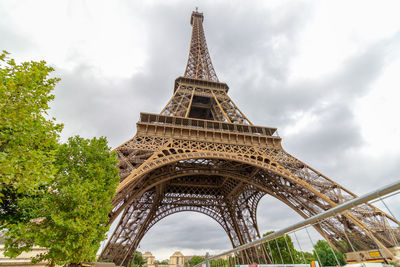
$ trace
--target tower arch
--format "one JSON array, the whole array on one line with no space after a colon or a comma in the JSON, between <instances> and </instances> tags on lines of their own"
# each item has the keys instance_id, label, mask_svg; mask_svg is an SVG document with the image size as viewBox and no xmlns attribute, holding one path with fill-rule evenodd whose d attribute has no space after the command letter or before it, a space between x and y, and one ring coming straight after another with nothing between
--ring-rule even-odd
<instances>
[{"instance_id":1,"label":"tower arch","mask_svg":"<svg viewBox=\"0 0 400 267\"><path fill-rule=\"evenodd\" d=\"M175 157L171 161L160 160L160 165L154 164L140 177L134 187L128 183L120 192L129 197L124 199L125 205L114 205L125 212L122 217L125 222L120 223L117 230L105 251L114 251L118 249L111 247L113 243L127 242L132 251L125 253L132 253L148 230L162 219L177 212L192 211L203 213L218 222L224 229L234 247L238 246L251 241L260 236L257 224L256 212L259 201L266 194L273 196L297 212L302 218L307 218L331 207L327 202L301 183L297 183L273 170L281 168L279 164L275 162L276 168L270 169L262 168L265 161L261 158L242 161L237 158L233 161L228 157L205 152L198 153L203 157L193 158L194 153L186 151L184 156ZM318 232L342 250L346 249L340 241L345 240L344 235L335 228L336 221L331 220L315 227ZM356 224L360 222L355 218L349 216L346 222L354 228L353 232L358 234L358 239L364 238L361 243L364 249L374 245L374 241ZM140 206L141 201L148 204L150 198L153 205ZM133 217L136 222L133 226L129 224ZM115 209L113 216L117 217L120 213ZM136 218L146 213L148 217ZM389 240L382 239L387 245ZM138 210L142 211L138 214L134 212ZM125 190L129 190L130 194L127 194ZM275 163L269 160L269 164ZM181 197L185 201L180 201ZM338 238L341 234L343 238Z\"/></svg>"}]
</instances>

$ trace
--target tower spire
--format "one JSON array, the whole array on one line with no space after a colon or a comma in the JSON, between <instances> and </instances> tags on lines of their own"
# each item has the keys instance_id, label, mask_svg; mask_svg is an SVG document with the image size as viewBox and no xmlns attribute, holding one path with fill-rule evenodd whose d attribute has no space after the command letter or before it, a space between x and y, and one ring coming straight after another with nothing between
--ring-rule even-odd
<instances>
[{"instance_id":1,"label":"tower spire","mask_svg":"<svg viewBox=\"0 0 400 267\"><path fill-rule=\"evenodd\" d=\"M196 11L193 11L191 17L192 32L191 41L188 60L185 72L183 77L205 80L218 82L219 81L213 66L211 60L208 50L204 32L202 23L204 19L203 13L198 12L198 8L196 6Z\"/></svg>"}]
</instances>

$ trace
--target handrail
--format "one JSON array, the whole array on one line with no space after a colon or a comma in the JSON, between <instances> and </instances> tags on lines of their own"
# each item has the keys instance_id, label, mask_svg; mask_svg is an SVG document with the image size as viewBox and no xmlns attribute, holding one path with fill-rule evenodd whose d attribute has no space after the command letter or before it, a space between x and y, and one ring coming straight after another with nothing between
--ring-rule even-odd
<instances>
[{"instance_id":1,"label":"handrail","mask_svg":"<svg viewBox=\"0 0 400 267\"><path fill-rule=\"evenodd\" d=\"M400 190L400 180L395 182L374 191L348 201L328 210L297 223L285 228L253 241L216 255L210 256L209 259L219 258L219 257L241 251L248 248L261 244L274 239L287 233L294 231L307 225L313 224L321 221L332 216L342 213L350 208L354 208L360 205L399 190Z\"/></svg>"}]
</instances>

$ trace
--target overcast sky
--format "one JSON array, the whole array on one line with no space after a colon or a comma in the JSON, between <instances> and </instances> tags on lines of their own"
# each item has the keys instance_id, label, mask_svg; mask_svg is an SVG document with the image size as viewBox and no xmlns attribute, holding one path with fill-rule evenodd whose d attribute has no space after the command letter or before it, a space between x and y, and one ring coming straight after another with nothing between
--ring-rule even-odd
<instances>
[{"instance_id":1,"label":"overcast sky","mask_svg":"<svg viewBox=\"0 0 400 267\"><path fill-rule=\"evenodd\" d=\"M190 15L196 6L205 14L204 27L212 60L219 79L230 86L229 95L255 125L277 127L286 150L357 194L362 194L400 179L400 36L399 1L139 1L62 0L0 1L0 50L6 50L19 61L45 60L56 69L55 75L63 80L57 85L51 114L64 124L63 139L76 134L86 137L106 136L113 148L133 137L140 112L159 113L172 95L174 78L183 75L187 58L191 32ZM228 239L220 226L205 215L183 213L167 217L152 228L140 244L140 251L152 251L158 260L166 258L179 249L186 255L220 251L231 247ZM267 195L262 200L258 210L259 226L262 232L287 226L301 219L295 212ZM389 202L400 217L400 196ZM304 246L311 242L303 238Z\"/></svg>"}]
</instances>

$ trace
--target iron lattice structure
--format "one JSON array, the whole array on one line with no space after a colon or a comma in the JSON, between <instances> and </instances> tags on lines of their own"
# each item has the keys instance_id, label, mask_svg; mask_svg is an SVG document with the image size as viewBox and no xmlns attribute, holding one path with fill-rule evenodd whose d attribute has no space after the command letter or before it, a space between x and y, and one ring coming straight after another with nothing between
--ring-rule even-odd
<instances>
[{"instance_id":1,"label":"iron lattice structure","mask_svg":"<svg viewBox=\"0 0 400 267\"><path fill-rule=\"evenodd\" d=\"M281 139L276 133L276 128L254 126L229 97L227 84L219 82L208 51L202 24L204 18L202 13L196 11L191 14L192 35L188 61L184 76L175 79L174 94L160 114L141 113L136 135L130 140L116 148L119 157L120 181L113 203L114 208L110 213L110 224L121 214L119 223L101 254L101 260L110 259L119 264L131 259L142 238L151 227L165 217L178 212L191 211L202 213L217 221L227 233L233 247L241 245L260 237L256 219L257 205L262 197L268 194L282 201L305 219L356 197L353 193L286 152L281 145ZM364 250L378 247L388 253L387 247L393 247L400 239L399 231L390 227L389 221L398 222L372 205L334 217L315 226L316 230L334 246L345 252L353 250ZM238 259L243 262L258 262L260 256L269 259L265 250L252 248L242 252Z\"/></svg>"}]
</instances>

